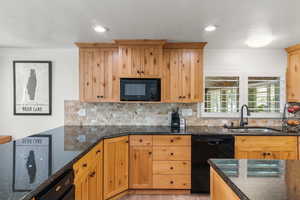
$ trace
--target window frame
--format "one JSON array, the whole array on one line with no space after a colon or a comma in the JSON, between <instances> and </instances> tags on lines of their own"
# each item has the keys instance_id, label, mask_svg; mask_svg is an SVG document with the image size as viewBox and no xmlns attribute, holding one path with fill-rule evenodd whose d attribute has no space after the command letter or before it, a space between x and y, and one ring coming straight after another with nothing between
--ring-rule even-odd
<instances>
[{"instance_id":1,"label":"window frame","mask_svg":"<svg viewBox=\"0 0 300 200\"><path fill-rule=\"evenodd\" d=\"M250 72L238 73L233 71L229 72L222 73L218 72L212 72L205 74L205 76L203 80L203 100L205 100L205 78L211 76L234 77L239 77L239 82L240 80L239 87L239 103L240 107L245 104L248 105L248 77L279 77L280 83L280 112L278 113L261 112L257 113L252 112L249 118L281 118L282 116L282 111L283 111L286 99L286 94L285 96L286 91L285 84L285 76L281 74L275 73L265 72L267 73L256 73ZM212 118L240 118L240 112L232 113L228 112L212 113L205 112L204 107L205 106L204 101L203 103L199 103L198 108L199 117Z\"/></svg>"}]
</instances>

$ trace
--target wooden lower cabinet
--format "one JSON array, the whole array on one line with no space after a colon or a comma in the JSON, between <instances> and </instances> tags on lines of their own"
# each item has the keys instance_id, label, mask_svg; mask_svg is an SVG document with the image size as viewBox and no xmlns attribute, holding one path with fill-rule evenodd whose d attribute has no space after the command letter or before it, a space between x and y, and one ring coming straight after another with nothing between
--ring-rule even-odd
<instances>
[{"instance_id":1,"label":"wooden lower cabinet","mask_svg":"<svg viewBox=\"0 0 300 200\"><path fill-rule=\"evenodd\" d=\"M104 200L108 199L128 189L128 136L119 137L110 139L105 139L104 142L104 183L103 181L104 187Z\"/></svg>"},{"instance_id":2,"label":"wooden lower cabinet","mask_svg":"<svg viewBox=\"0 0 300 200\"><path fill-rule=\"evenodd\" d=\"M75 187L75 200L102 200L103 198L103 142L101 142L94 148L85 156L76 163L73 166L75 174L75 181L74 179Z\"/></svg>"},{"instance_id":3,"label":"wooden lower cabinet","mask_svg":"<svg viewBox=\"0 0 300 200\"><path fill-rule=\"evenodd\" d=\"M191 188L191 137L187 136L173 135L167 136L153 135L155 136L132 135L130 138L130 177L129 181L130 185L130 189L179 189L186 190Z\"/></svg>"},{"instance_id":4,"label":"wooden lower cabinet","mask_svg":"<svg viewBox=\"0 0 300 200\"><path fill-rule=\"evenodd\" d=\"M298 158L298 145L297 136L235 136L235 159L266 159L297 160Z\"/></svg>"},{"instance_id":5,"label":"wooden lower cabinet","mask_svg":"<svg viewBox=\"0 0 300 200\"><path fill-rule=\"evenodd\" d=\"M129 183L129 187L132 189L137 189L152 188L153 165L152 158L153 152L152 146L130 146L130 164L129 162L130 167L129 174L130 174Z\"/></svg>"},{"instance_id":6,"label":"wooden lower cabinet","mask_svg":"<svg viewBox=\"0 0 300 200\"><path fill-rule=\"evenodd\" d=\"M210 199L213 200L239 200L239 198L232 190L217 173L211 167L210 172Z\"/></svg>"}]
</instances>

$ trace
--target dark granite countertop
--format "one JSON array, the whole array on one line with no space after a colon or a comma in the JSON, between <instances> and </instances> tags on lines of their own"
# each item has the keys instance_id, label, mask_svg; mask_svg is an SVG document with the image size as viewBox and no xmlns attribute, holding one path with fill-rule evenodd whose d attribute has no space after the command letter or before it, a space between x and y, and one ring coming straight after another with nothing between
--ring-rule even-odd
<instances>
[{"instance_id":1,"label":"dark granite countertop","mask_svg":"<svg viewBox=\"0 0 300 200\"><path fill-rule=\"evenodd\" d=\"M242 200L296 200L300 199L300 160L246 160L224 159L210 159L209 163L237 195Z\"/></svg>"},{"instance_id":2,"label":"dark granite countertop","mask_svg":"<svg viewBox=\"0 0 300 200\"><path fill-rule=\"evenodd\" d=\"M294 135L298 136L298 133L285 133L281 132L271 133L254 132L244 133L240 133L219 127L189 127L185 130L177 132L171 131L170 127L160 126L72 126L62 126L31 137L24 138L10 143L0 145L0 155L1 159L0 168L0 200L29 200L38 193L46 186L71 167L73 163L79 159L102 139L132 134L172 134L195 135ZM36 174L27 168L32 169L33 165L36 169ZM36 161L32 163L33 159Z\"/></svg>"}]
</instances>

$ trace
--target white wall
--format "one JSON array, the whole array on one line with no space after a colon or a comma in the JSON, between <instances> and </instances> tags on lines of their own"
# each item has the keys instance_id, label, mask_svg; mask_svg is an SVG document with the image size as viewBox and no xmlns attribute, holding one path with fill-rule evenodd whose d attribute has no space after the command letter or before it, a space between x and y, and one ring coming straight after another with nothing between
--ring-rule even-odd
<instances>
[{"instance_id":1,"label":"white wall","mask_svg":"<svg viewBox=\"0 0 300 200\"><path fill-rule=\"evenodd\" d=\"M19 138L63 125L64 121L64 100L71 100L78 99L79 94L78 83L78 51L76 48L72 49L46 49L4 48L0 50L0 118L0 135L6 135L4 134L12 135L16 138ZM52 75L53 87L52 92L53 96L52 103L52 116L13 116L13 60L48 60L52 61Z\"/></svg>"},{"instance_id":2,"label":"white wall","mask_svg":"<svg viewBox=\"0 0 300 200\"><path fill-rule=\"evenodd\" d=\"M241 75L245 73L250 74L256 75L257 73L261 74L272 75L284 75L287 64L287 55L284 49L254 49L226 50L217 50L209 49L204 51L204 70L206 75L222 74L227 73Z\"/></svg>"},{"instance_id":3,"label":"white wall","mask_svg":"<svg viewBox=\"0 0 300 200\"><path fill-rule=\"evenodd\" d=\"M18 49L2 48L0 52L0 135L8 134L18 138L63 125L64 121L64 100L77 100L79 95L78 82L78 52L77 48L71 49ZM53 63L53 112L52 116L13 116L13 79L12 64L13 60L51 60ZM230 72L234 72L238 74L242 73L257 72L276 75L284 75L286 63L286 54L283 49L279 50L215 50L209 49L204 51L204 69L205 73L210 75L219 73Z\"/></svg>"}]
</instances>

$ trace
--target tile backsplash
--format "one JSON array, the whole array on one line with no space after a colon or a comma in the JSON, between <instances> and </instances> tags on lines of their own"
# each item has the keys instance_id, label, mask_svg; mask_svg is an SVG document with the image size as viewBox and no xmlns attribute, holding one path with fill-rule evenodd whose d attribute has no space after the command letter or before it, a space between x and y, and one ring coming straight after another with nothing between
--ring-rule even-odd
<instances>
[{"instance_id":1,"label":"tile backsplash","mask_svg":"<svg viewBox=\"0 0 300 200\"><path fill-rule=\"evenodd\" d=\"M240 119L232 119L202 118L197 116L197 104L169 103L97 103L85 103L78 101L65 101L65 125L95 125L93 126L102 125L134 125L139 126L143 125L148 126L168 126L170 123L170 112L176 108L183 109L188 116L184 117L187 121L187 126L222 126L231 122L233 122L237 125ZM249 119L249 124L260 126L281 126L281 119Z\"/></svg>"}]
</instances>

